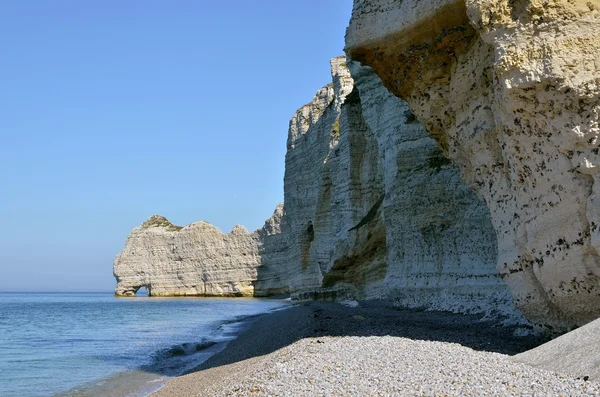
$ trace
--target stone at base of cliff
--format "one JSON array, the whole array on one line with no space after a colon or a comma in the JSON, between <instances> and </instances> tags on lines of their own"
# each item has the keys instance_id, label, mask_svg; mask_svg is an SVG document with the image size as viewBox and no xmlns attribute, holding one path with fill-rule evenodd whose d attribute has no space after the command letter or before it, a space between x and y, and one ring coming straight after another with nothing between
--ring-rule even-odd
<instances>
[{"instance_id":1,"label":"stone at base of cliff","mask_svg":"<svg viewBox=\"0 0 600 397\"><path fill-rule=\"evenodd\" d=\"M195 293L187 294L186 293L180 294L171 294L167 293L161 294L152 294L151 297L175 297L179 296L190 297L232 297L230 298L237 297L254 297L254 290L252 287L248 287L248 288L236 291L237 292L220 292L200 294Z\"/></svg>"},{"instance_id":2,"label":"stone at base of cliff","mask_svg":"<svg viewBox=\"0 0 600 397\"><path fill-rule=\"evenodd\" d=\"M548 370L567 374L595 381L600 381L600 319L599 319L536 348L521 354L515 356L512 360Z\"/></svg>"}]
</instances>

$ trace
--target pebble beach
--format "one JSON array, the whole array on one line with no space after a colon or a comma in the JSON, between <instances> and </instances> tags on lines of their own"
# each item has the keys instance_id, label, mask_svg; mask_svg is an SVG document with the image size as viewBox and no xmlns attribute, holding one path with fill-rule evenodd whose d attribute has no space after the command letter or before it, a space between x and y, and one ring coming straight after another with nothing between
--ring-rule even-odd
<instances>
[{"instance_id":1,"label":"pebble beach","mask_svg":"<svg viewBox=\"0 0 600 397\"><path fill-rule=\"evenodd\" d=\"M171 379L153 397L170 396L600 396L600 383L592 381L584 374L566 374L539 369L516 361L511 357L542 344L546 340L532 335L517 337L517 328L482 320L479 316L403 309L381 302L363 303L357 307L322 302L302 305L257 318L240 337L229 343L224 350L185 375Z\"/></svg>"}]
</instances>

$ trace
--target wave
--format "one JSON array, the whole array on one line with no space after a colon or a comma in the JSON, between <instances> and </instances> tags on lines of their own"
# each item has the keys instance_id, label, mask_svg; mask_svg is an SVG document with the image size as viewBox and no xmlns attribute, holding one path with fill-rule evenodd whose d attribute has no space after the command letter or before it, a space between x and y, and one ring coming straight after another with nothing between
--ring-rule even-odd
<instances>
[{"instance_id":1,"label":"wave","mask_svg":"<svg viewBox=\"0 0 600 397\"><path fill-rule=\"evenodd\" d=\"M125 371L118 372L109 377L83 385L58 396L94 396L119 395L133 397L145 397L161 388L169 378L191 372L211 357L225 348L229 341L234 339L251 325L258 318L271 312L290 308L290 304L284 304L260 313L241 315L219 321L208 329L204 329L198 340L173 345L161 348L144 357L139 357L146 363L141 363ZM112 361L116 363L127 361L131 362L132 357L124 355L102 358L106 361Z\"/></svg>"},{"instance_id":2,"label":"wave","mask_svg":"<svg viewBox=\"0 0 600 397\"><path fill-rule=\"evenodd\" d=\"M193 354L201 350L205 349L214 345L218 342L215 341L207 340L206 341L189 343L178 344L173 346L169 348L159 350L153 355L156 360L167 359L174 357L184 356Z\"/></svg>"},{"instance_id":3,"label":"wave","mask_svg":"<svg viewBox=\"0 0 600 397\"><path fill-rule=\"evenodd\" d=\"M172 377L177 376L190 369L202 363L216 353L215 349L209 349L220 343L224 342L224 340L215 338L216 339L203 338L202 341L178 344L157 351L152 354L150 363L141 366L139 369L146 372L155 373Z\"/></svg>"}]
</instances>

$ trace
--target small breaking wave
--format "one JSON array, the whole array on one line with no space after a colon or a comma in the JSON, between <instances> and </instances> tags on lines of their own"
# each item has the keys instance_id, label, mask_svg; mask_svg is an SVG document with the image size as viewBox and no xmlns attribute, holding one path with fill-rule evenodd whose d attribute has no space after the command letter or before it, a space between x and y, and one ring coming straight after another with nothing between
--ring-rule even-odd
<instances>
[{"instance_id":1,"label":"small breaking wave","mask_svg":"<svg viewBox=\"0 0 600 397\"><path fill-rule=\"evenodd\" d=\"M152 354L151 358L149 363L139 367L141 371L163 375L170 377L179 375L199 365L220 350L215 346L226 341L223 339L215 339L203 338L202 341L177 344L167 348L161 349Z\"/></svg>"},{"instance_id":2,"label":"small breaking wave","mask_svg":"<svg viewBox=\"0 0 600 397\"><path fill-rule=\"evenodd\" d=\"M206 341L198 342L186 343L175 345L169 348L159 350L153 354L154 360L159 361L175 357L186 356L197 353L198 351L203 350L216 344L216 341L208 340L204 340Z\"/></svg>"},{"instance_id":3,"label":"small breaking wave","mask_svg":"<svg viewBox=\"0 0 600 397\"><path fill-rule=\"evenodd\" d=\"M118 395L130 397L145 397L160 389L168 379L196 370L199 366L211 357L224 349L229 341L233 340L256 320L266 314L291 307L288 302L278 305L259 312L237 315L217 321L210 326L198 330L198 340L174 344L170 346L160 348L144 356L136 356L142 360L131 366L136 357L124 352L101 358L103 361L120 365L129 364L127 370L118 372L108 377L82 385L58 395L71 397L82 396L96 397L110 395Z\"/></svg>"}]
</instances>

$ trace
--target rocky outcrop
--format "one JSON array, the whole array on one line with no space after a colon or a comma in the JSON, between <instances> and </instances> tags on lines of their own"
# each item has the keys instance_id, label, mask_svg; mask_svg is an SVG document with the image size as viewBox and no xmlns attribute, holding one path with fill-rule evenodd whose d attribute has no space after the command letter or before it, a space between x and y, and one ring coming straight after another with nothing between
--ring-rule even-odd
<instances>
[{"instance_id":1,"label":"rocky outcrop","mask_svg":"<svg viewBox=\"0 0 600 397\"><path fill-rule=\"evenodd\" d=\"M290 289L296 298L347 299L393 298L399 305L465 312L483 312L520 318L496 269L496 237L487 208L461 179L457 168L447 160L410 111L406 103L389 93L370 68L353 63L348 71L344 57L332 60L333 85L322 89L312 103L300 109L291 121L286 160L285 189L285 209L291 242Z\"/></svg>"},{"instance_id":2,"label":"rocky outcrop","mask_svg":"<svg viewBox=\"0 0 600 397\"><path fill-rule=\"evenodd\" d=\"M279 248L277 242L283 210L281 204L262 229L250 234L243 226L235 226L230 233L224 234L215 227L205 222L199 222L183 227L174 226L164 217L156 215L151 217L139 227L135 228L127 238L125 248L114 260L114 274L117 281L115 294L119 296L133 296L142 287L147 288L149 296L264 296L287 292L287 284L282 282L279 272L273 270L273 262L278 262L278 253L265 247Z\"/></svg>"},{"instance_id":3,"label":"rocky outcrop","mask_svg":"<svg viewBox=\"0 0 600 397\"><path fill-rule=\"evenodd\" d=\"M346 35L347 54L353 59L373 68L391 92L407 101L412 111L448 158L460 169L463 178L489 208L498 243L497 267L523 314L535 323L560 332L600 317L600 204L598 183L600 90L600 15L598 2L557 0L546 1L444 0L355 0L352 19Z\"/></svg>"}]
</instances>

